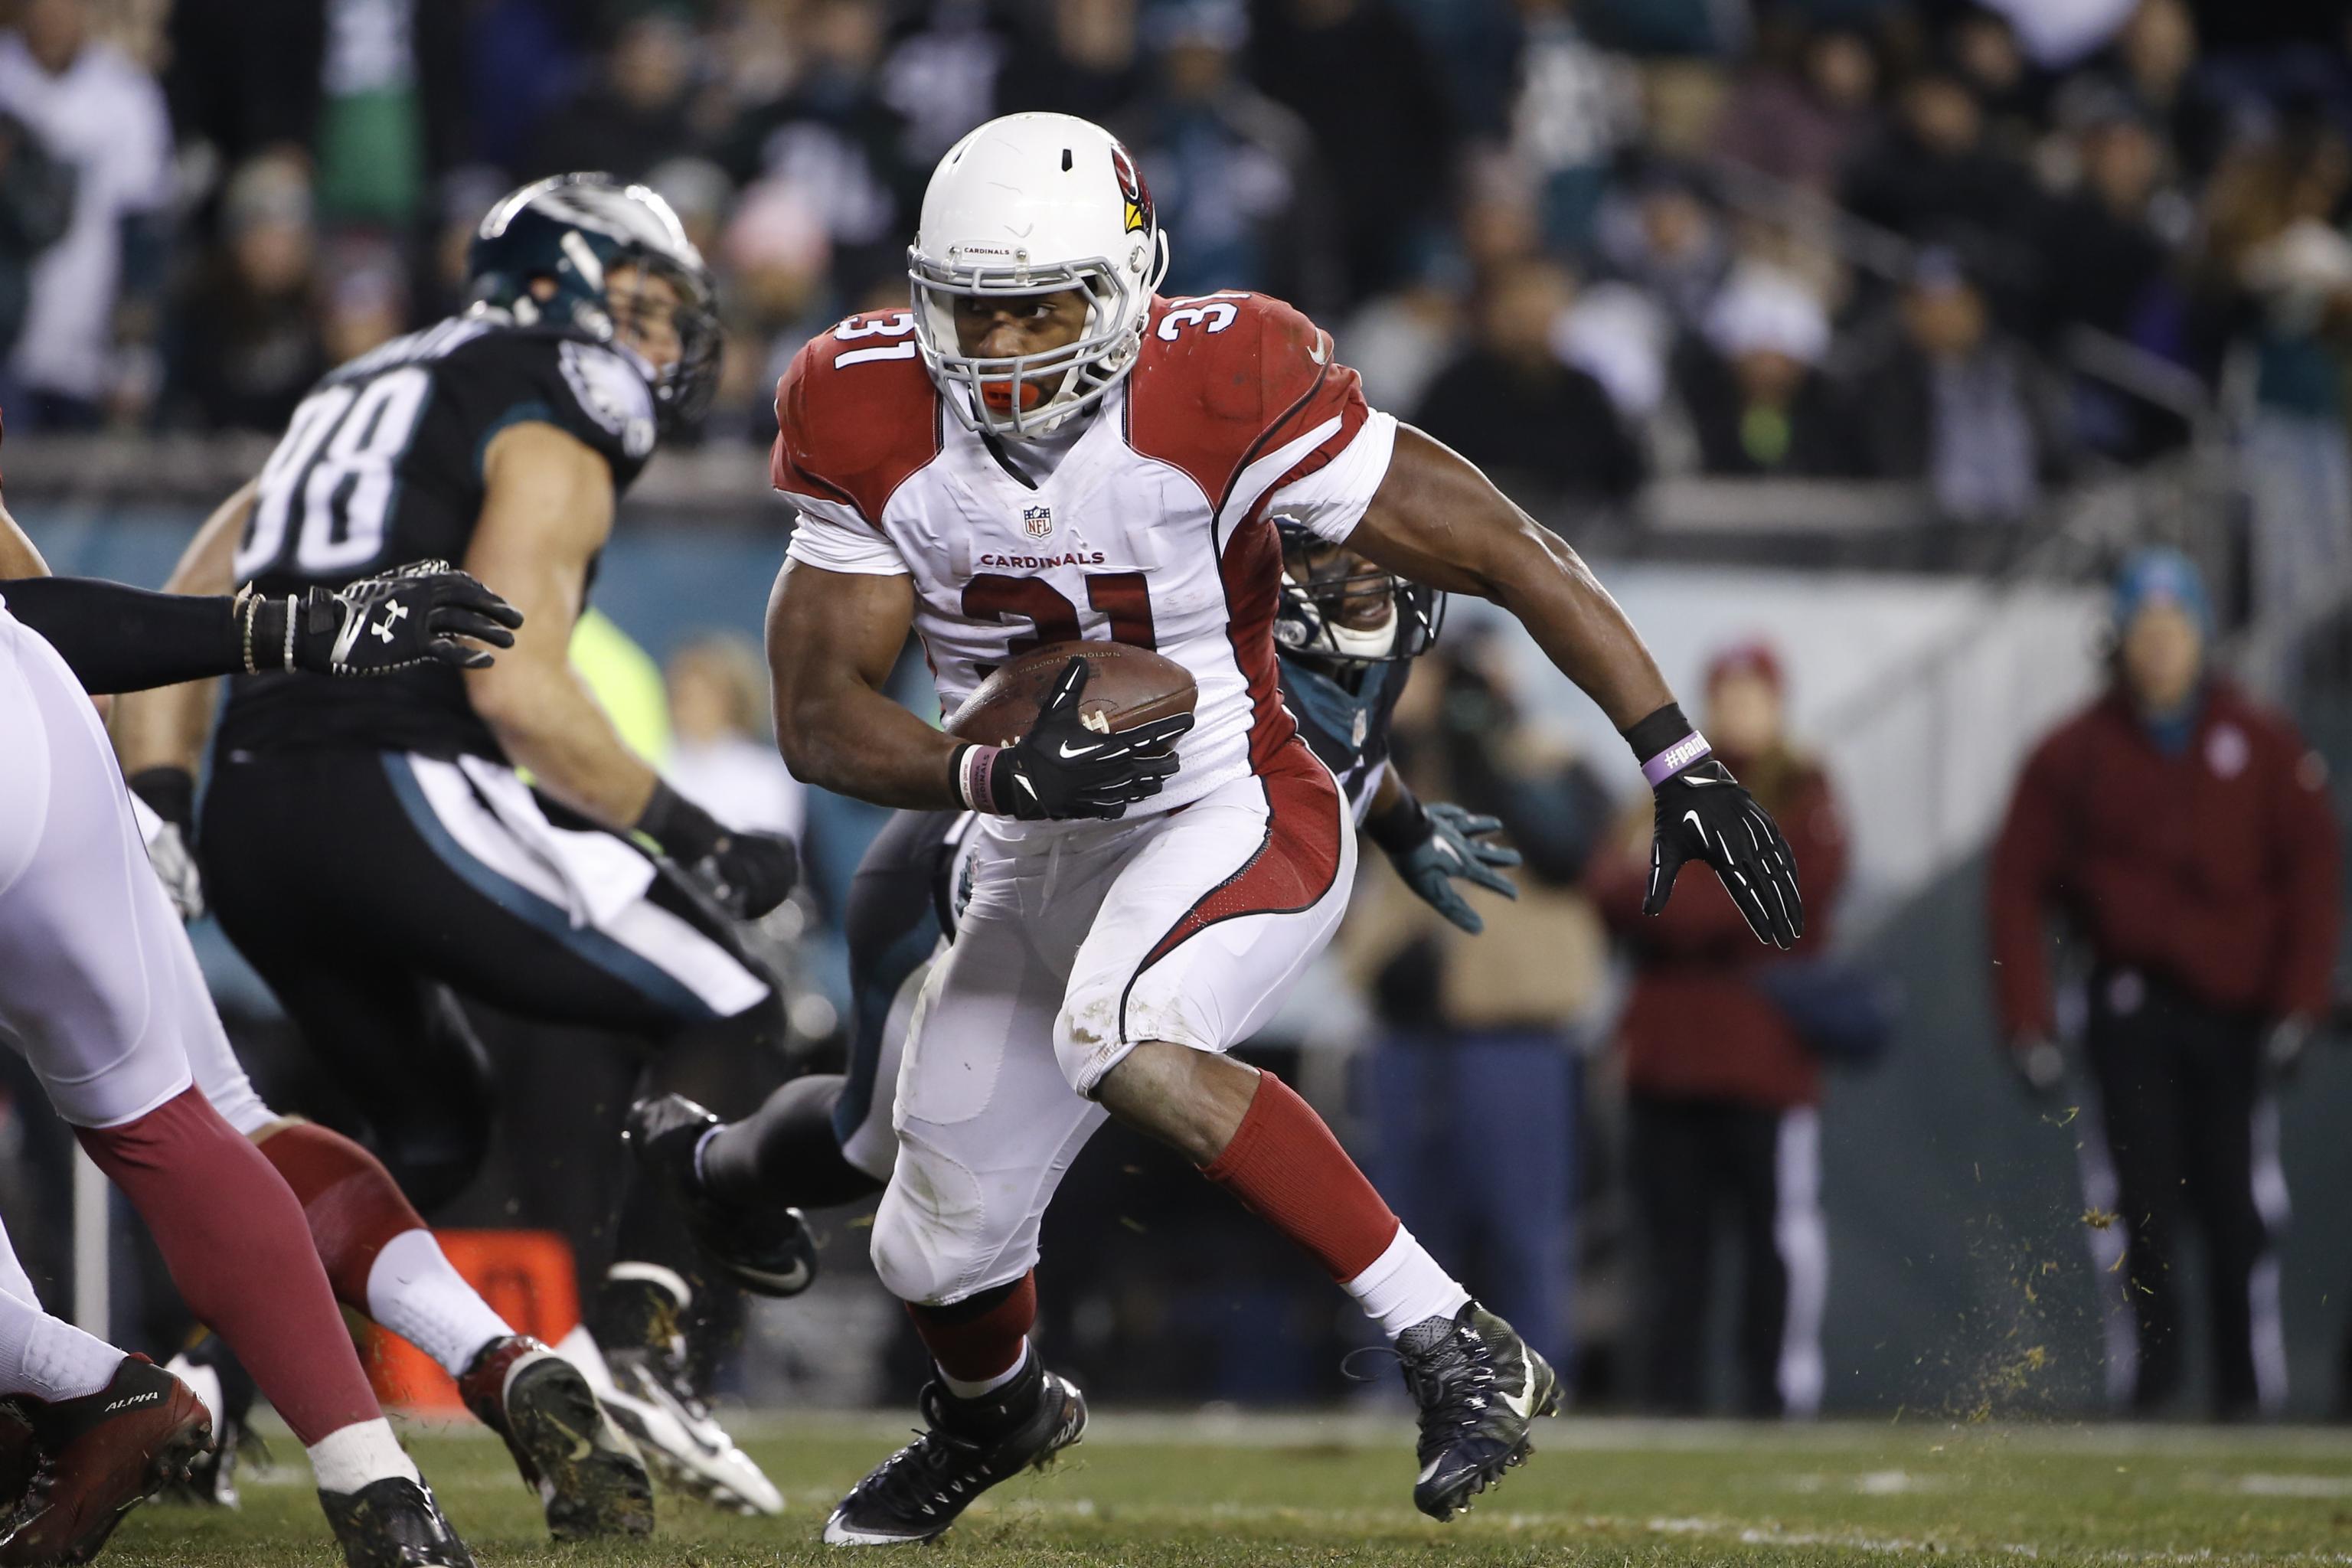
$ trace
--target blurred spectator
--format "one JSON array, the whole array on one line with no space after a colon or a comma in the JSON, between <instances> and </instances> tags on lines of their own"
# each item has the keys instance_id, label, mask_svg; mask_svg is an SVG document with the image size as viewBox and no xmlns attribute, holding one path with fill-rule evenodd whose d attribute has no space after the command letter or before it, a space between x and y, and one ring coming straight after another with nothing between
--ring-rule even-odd
<instances>
[{"instance_id":1,"label":"blurred spectator","mask_svg":"<svg viewBox=\"0 0 2352 1568\"><path fill-rule=\"evenodd\" d=\"M2063 454L2059 417L2032 361L2020 344L1994 331L1985 297L1949 251L1923 251L1900 305L1900 338L1866 374L1856 400L1868 470L1883 478L1925 480L1945 517L1965 521L2018 521L2034 508L2043 473L2054 470Z\"/></svg>"},{"instance_id":2,"label":"blurred spectator","mask_svg":"<svg viewBox=\"0 0 2352 1568\"><path fill-rule=\"evenodd\" d=\"M1748 268L1726 289L1709 313L1704 331L1688 335L1675 355L1675 378L1696 437L1704 472L1717 475L1834 478L1859 472L1861 457L1853 437L1853 420L1821 366L1830 342L1830 323L1817 298L1793 279L1759 268Z\"/></svg>"},{"instance_id":3,"label":"blurred spectator","mask_svg":"<svg viewBox=\"0 0 2352 1568\"><path fill-rule=\"evenodd\" d=\"M341 364L407 331L409 308L404 271L389 247L362 241L346 241L325 272L330 280L320 331L328 364Z\"/></svg>"},{"instance_id":4,"label":"blurred spectator","mask_svg":"<svg viewBox=\"0 0 2352 1568\"><path fill-rule=\"evenodd\" d=\"M5 363L23 326L30 300L36 258L68 232L74 210L75 179L72 169L54 159L21 119L0 111L0 363Z\"/></svg>"},{"instance_id":5,"label":"blurred spectator","mask_svg":"<svg viewBox=\"0 0 2352 1568\"><path fill-rule=\"evenodd\" d=\"M1526 500L1622 500L1637 488L1643 477L1643 460L1602 387L1592 376L1563 363L1552 351L1552 330L1571 302L1574 289L1566 273L1549 262L1528 261L1508 266L1491 280L1474 307L1476 335L1470 345L1433 380L1412 422L1522 491Z\"/></svg>"},{"instance_id":6,"label":"blurred spectator","mask_svg":"<svg viewBox=\"0 0 2352 1568\"><path fill-rule=\"evenodd\" d=\"M16 117L74 176L72 215L65 234L35 262L27 309L9 366L10 376L29 396L10 399L29 424L86 428L109 416L136 418L153 397L156 380L153 350L170 215L172 142L164 100L155 82L114 46L91 37L89 0L27 0L17 11L16 28L0 38L0 110Z\"/></svg>"},{"instance_id":7,"label":"blurred spectator","mask_svg":"<svg viewBox=\"0 0 2352 1568\"><path fill-rule=\"evenodd\" d=\"M1492 644L1453 632L1418 668L1399 708L1399 745L1414 790L1503 820L1505 838L1525 854L1517 900L1476 899L1486 929L1475 937L1450 924L1385 867L1367 870L1341 941L1343 961L1369 989L1381 1028L1361 1079L1375 1153L1365 1166L1407 1226L1453 1268L1474 1268L1486 1300L1563 1372L1570 1368L1574 1180L1580 1152L1580 1078L1573 1030L1600 997L1602 950L1599 923L1576 881L1608 815L1608 798L1593 770L1554 736L1522 720Z\"/></svg>"},{"instance_id":8,"label":"blurred spectator","mask_svg":"<svg viewBox=\"0 0 2352 1568\"><path fill-rule=\"evenodd\" d=\"M1788 955L1759 945L1727 893L1710 877L1684 875L1663 915L1644 917L1652 822L1647 800L1627 821L1622 847L1597 860L1591 885L1602 916L1632 950L1636 979L1619 1026L1628 1109L1628 1159L1643 1277L1637 1319L1648 1327L1643 1398L1652 1408L1687 1415L1706 1406L1714 1264L1719 1240L1729 1239L1741 1256L1736 1338L1736 1408L1747 1415L1811 1415L1822 1397L1823 1375L1819 1335L1828 1281L1827 1234L1820 1205L1820 1058L1759 976L1825 950L1847 855L1841 813L1825 773L1786 739L1780 664L1769 647L1755 643L1721 651L1708 665L1705 731L1715 750L1783 828L1801 873L1808 933Z\"/></svg>"},{"instance_id":9,"label":"blurred spectator","mask_svg":"<svg viewBox=\"0 0 2352 1568\"><path fill-rule=\"evenodd\" d=\"M1592 45L1576 26L1569 0L1519 0L1524 29L1517 88L1511 112L1511 147L1516 157L1539 183L1544 237L1551 246L1574 248L1589 242L1614 158L1640 132L1640 87L1629 61Z\"/></svg>"},{"instance_id":10,"label":"blurred spectator","mask_svg":"<svg viewBox=\"0 0 2352 1568\"><path fill-rule=\"evenodd\" d=\"M721 161L740 184L766 177L792 184L821 216L833 253L835 284L853 298L884 279L899 279L928 171L903 156L904 121L876 92L872 76L882 41L878 9L856 0L814 0L802 14L800 40L803 47L796 79L782 97L747 110L731 132Z\"/></svg>"},{"instance_id":11,"label":"blurred spectator","mask_svg":"<svg viewBox=\"0 0 2352 1568\"><path fill-rule=\"evenodd\" d=\"M1455 143L1442 83L1404 21L1382 0L1257 0L1253 9L1253 78L1263 90L1300 114L1312 132L1320 164L1333 182L1346 301L1354 302L1389 286L1409 268L1423 230L1442 220Z\"/></svg>"},{"instance_id":12,"label":"blurred spectator","mask_svg":"<svg viewBox=\"0 0 2352 1568\"><path fill-rule=\"evenodd\" d=\"M698 151L698 137L691 113L698 40L682 5L648 8L622 24L598 72L541 121L519 172L526 179L568 171L597 170L636 180L665 161Z\"/></svg>"},{"instance_id":13,"label":"blurred spectator","mask_svg":"<svg viewBox=\"0 0 2352 1568\"><path fill-rule=\"evenodd\" d=\"M903 117L908 127L903 152L910 163L929 167L970 129L1006 110L1000 107L1000 83L1016 47L1012 22L998 0L927 0L895 30L878 70L881 98Z\"/></svg>"},{"instance_id":14,"label":"blurred spectator","mask_svg":"<svg viewBox=\"0 0 2352 1568\"><path fill-rule=\"evenodd\" d=\"M2256 705L2207 664L2211 610L2197 570L2175 551L2146 550L2126 562L2115 585L2115 677L2108 691L2043 740L2027 761L1993 851L1989 893L1995 987L2007 1058L2037 1094L2056 1091L2063 1075L2043 921L2056 914L2092 953L2083 1048L2097 1095L2096 1133L2082 1144L2089 1237L2106 1306L2108 1390L2119 1407L2142 1415L2164 1408L2184 1377L2175 1226L2186 1216L2203 1232L2216 1414L2228 1419L2279 1411L2286 1394L2275 1246L2286 1213L2271 1088L2294 1067L2329 1005L2341 904L2338 835L2321 763L2284 715Z\"/></svg>"},{"instance_id":15,"label":"blurred spectator","mask_svg":"<svg viewBox=\"0 0 2352 1568\"><path fill-rule=\"evenodd\" d=\"M1765 30L1763 57L1743 72L1717 123L1714 144L1717 155L1823 197L1833 196L1843 169L1873 126L1879 70L1877 58L1864 35L1849 27L1831 26L1806 33L1785 20Z\"/></svg>"},{"instance_id":16,"label":"blurred spectator","mask_svg":"<svg viewBox=\"0 0 2352 1568\"><path fill-rule=\"evenodd\" d=\"M1336 303L1339 261L1331 247L1332 225L1309 134L1300 120L1239 78L1235 67L1247 37L1247 15L1239 0L1175 0L1154 8L1146 19L1146 40L1154 63L1155 88L1144 100L1119 114L1113 126L1139 161L1171 242L1171 267L1161 291L1172 297L1234 288L1272 293L1314 316Z\"/></svg>"},{"instance_id":17,"label":"blurred spectator","mask_svg":"<svg viewBox=\"0 0 2352 1568\"><path fill-rule=\"evenodd\" d=\"M1648 292L1667 309L1680 327L1696 326L1706 321L1733 262L1723 226L1689 174L1670 167L1654 167L1643 174L1622 198L1612 198L1601 209L1599 237L1601 254L1612 272Z\"/></svg>"},{"instance_id":18,"label":"blurred spectator","mask_svg":"<svg viewBox=\"0 0 2352 1568\"><path fill-rule=\"evenodd\" d=\"M746 188L713 254L734 279L729 324L730 339L713 412L724 434L742 433L764 447L775 431L772 400L776 386L801 344L824 326L838 302L828 294L826 280L831 253L822 217L796 187L782 181L763 181Z\"/></svg>"},{"instance_id":19,"label":"blurred spectator","mask_svg":"<svg viewBox=\"0 0 2352 1568\"><path fill-rule=\"evenodd\" d=\"M173 416L184 423L278 433L297 405L327 367L320 334L315 267L317 243L307 169L299 158L283 153L255 159L237 173L224 193L220 218L225 247L209 258L184 308L172 370Z\"/></svg>"},{"instance_id":20,"label":"blurred spectator","mask_svg":"<svg viewBox=\"0 0 2352 1568\"><path fill-rule=\"evenodd\" d=\"M1857 216L1916 241L1950 245L1962 250L1972 267L1991 277L2013 280L2025 271L2030 237L2037 226L2039 194L2026 167L1988 144L1983 107L1967 85L1956 75L1933 70L1917 75L1902 89L1897 117L1858 157L1843 184L1843 203Z\"/></svg>"},{"instance_id":21,"label":"blurred spectator","mask_svg":"<svg viewBox=\"0 0 2352 1568\"><path fill-rule=\"evenodd\" d=\"M1139 0L1049 0L1037 32L1021 45L1009 67L1006 83L1007 109L1063 112L1102 122L1130 102L1143 90L1144 76L1139 41Z\"/></svg>"},{"instance_id":22,"label":"blurred spectator","mask_svg":"<svg viewBox=\"0 0 2352 1568\"><path fill-rule=\"evenodd\" d=\"M2159 129L2184 171L2200 181L2210 173L2225 144L2227 113L2194 74L2200 52L2196 21L2187 0L2139 0L2100 68Z\"/></svg>"},{"instance_id":23,"label":"blurred spectator","mask_svg":"<svg viewBox=\"0 0 2352 1568\"><path fill-rule=\"evenodd\" d=\"M805 822L805 789L792 774L766 734L767 677L757 651L743 637L712 633L684 644L670 657L665 670L672 742L661 771L675 787L730 826L799 837Z\"/></svg>"},{"instance_id":24,"label":"blurred spectator","mask_svg":"<svg viewBox=\"0 0 2352 1568\"><path fill-rule=\"evenodd\" d=\"M2352 338L2352 246L2333 221L2352 181L2352 146L2315 115L2306 115L2275 137L2242 146L2223 160L2208 188L2200 279L2209 309L2226 321L2242 356L2252 360L2254 407L2247 420L2243 453L2252 505L2253 610L2257 617L2294 621L2340 596L2352 568L2352 443L2347 443L2345 383Z\"/></svg>"},{"instance_id":25,"label":"blurred spectator","mask_svg":"<svg viewBox=\"0 0 2352 1568\"><path fill-rule=\"evenodd\" d=\"M1972 5L1962 10L1947 32L1947 50L1955 74L1976 97L1985 118L1987 145L2002 156L2021 161L2030 155L2037 138L2042 111L2038 79L2032 71L2010 19L1993 10Z\"/></svg>"},{"instance_id":26,"label":"blurred spectator","mask_svg":"<svg viewBox=\"0 0 2352 1568\"><path fill-rule=\"evenodd\" d=\"M1403 287L1369 301L1335 333L1339 355L1363 377L1365 395L1373 406L1391 410L1417 408L1430 382L1452 356L1463 327L1460 291L1444 263L1433 261Z\"/></svg>"}]
</instances>

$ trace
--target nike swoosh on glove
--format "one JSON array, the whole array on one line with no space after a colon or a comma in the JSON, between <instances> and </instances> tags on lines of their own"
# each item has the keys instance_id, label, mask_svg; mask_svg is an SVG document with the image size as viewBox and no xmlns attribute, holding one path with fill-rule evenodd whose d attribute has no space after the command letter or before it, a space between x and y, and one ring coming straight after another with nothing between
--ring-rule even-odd
<instances>
[{"instance_id":1,"label":"nike swoosh on glove","mask_svg":"<svg viewBox=\"0 0 2352 1568\"><path fill-rule=\"evenodd\" d=\"M1643 910L1654 917L1664 910L1680 869L1691 859L1701 859L1713 868L1758 940L1785 951L1804 934L1804 918L1794 857L1776 823L1719 761L1705 760L1674 773L1656 784L1651 877Z\"/></svg>"},{"instance_id":2,"label":"nike swoosh on glove","mask_svg":"<svg viewBox=\"0 0 2352 1568\"><path fill-rule=\"evenodd\" d=\"M1109 734L1087 728L1081 720L1079 705L1091 671L1087 659L1072 657L1027 734L1013 746L998 749L986 761L986 798L981 808L1024 820L1122 817L1129 805L1159 794L1178 768L1174 742L1194 725L1194 715L1182 713Z\"/></svg>"}]
</instances>

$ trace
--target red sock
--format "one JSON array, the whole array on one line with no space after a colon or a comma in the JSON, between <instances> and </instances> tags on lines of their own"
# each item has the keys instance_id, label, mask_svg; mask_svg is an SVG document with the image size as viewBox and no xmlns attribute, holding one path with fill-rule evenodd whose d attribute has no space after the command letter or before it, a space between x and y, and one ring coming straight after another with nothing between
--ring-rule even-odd
<instances>
[{"instance_id":1,"label":"red sock","mask_svg":"<svg viewBox=\"0 0 2352 1568\"><path fill-rule=\"evenodd\" d=\"M373 1154L345 1136L310 1121L286 1124L257 1146L300 1201L314 1245L338 1300L363 1314L369 1314L368 1284L377 1255L394 1237L426 1226L387 1171Z\"/></svg>"},{"instance_id":2,"label":"red sock","mask_svg":"<svg viewBox=\"0 0 2352 1568\"><path fill-rule=\"evenodd\" d=\"M979 1384L999 1376L1016 1366L1037 1313L1034 1271L1009 1284L982 1291L964 1301L944 1306L907 1305L919 1334L941 1371L962 1383Z\"/></svg>"},{"instance_id":3,"label":"red sock","mask_svg":"<svg viewBox=\"0 0 2352 1568\"><path fill-rule=\"evenodd\" d=\"M1337 1282L1351 1281L1378 1259L1399 1232L1400 1222L1336 1140L1316 1110L1273 1074L1262 1071L1252 1102L1228 1147L1202 1173L1231 1193L1246 1207L1314 1256Z\"/></svg>"},{"instance_id":4,"label":"red sock","mask_svg":"<svg viewBox=\"0 0 2352 1568\"><path fill-rule=\"evenodd\" d=\"M77 1129L81 1145L146 1220L175 1282L195 1315L221 1335L251 1373L262 1392L307 1447L344 1427L382 1415L364 1376L293 1196L265 1159L193 1089L131 1122L107 1129Z\"/></svg>"}]
</instances>

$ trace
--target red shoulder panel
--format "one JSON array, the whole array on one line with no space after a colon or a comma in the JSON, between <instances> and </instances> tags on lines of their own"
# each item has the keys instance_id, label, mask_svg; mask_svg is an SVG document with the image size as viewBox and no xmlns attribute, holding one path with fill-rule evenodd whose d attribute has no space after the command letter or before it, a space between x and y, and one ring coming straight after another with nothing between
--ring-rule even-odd
<instances>
[{"instance_id":1,"label":"red shoulder panel","mask_svg":"<svg viewBox=\"0 0 2352 1568\"><path fill-rule=\"evenodd\" d=\"M813 339L799 351L778 386L775 407L779 431L772 456L772 482L777 489L845 501L877 527L891 495L908 477L932 461L941 448L939 398L917 352L910 311L898 310L853 317Z\"/></svg>"},{"instance_id":2,"label":"red shoulder panel","mask_svg":"<svg viewBox=\"0 0 2352 1568\"><path fill-rule=\"evenodd\" d=\"M1286 479L1314 471L1347 445L1369 413L1356 372L1335 363L1330 337L1289 304L1265 295L1231 291L1194 299L1154 300L1127 399L1127 437L1136 451L1168 462L1190 474L1213 505L1222 509L1240 472L1255 459L1337 416L1341 425L1288 470Z\"/></svg>"}]
</instances>

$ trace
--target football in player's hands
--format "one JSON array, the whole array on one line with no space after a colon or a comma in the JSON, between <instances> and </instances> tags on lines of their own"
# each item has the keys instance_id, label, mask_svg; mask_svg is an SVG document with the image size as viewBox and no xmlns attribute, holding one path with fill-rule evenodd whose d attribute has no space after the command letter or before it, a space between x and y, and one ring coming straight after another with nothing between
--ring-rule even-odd
<instances>
[{"instance_id":1,"label":"football in player's hands","mask_svg":"<svg viewBox=\"0 0 2352 1568\"><path fill-rule=\"evenodd\" d=\"M1179 711L1118 727L1085 701L1096 663L1074 651L1066 660L1025 733L1009 746L978 744L959 748L956 771L966 800L977 808L1025 820L1122 817L1129 805L1159 794L1179 767L1174 743L1195 722L1189 702Z\"/></svg>"},{"instance_id":2,"label":"football in player's hands","mask_svg":"<svg viewBox=\"0 0 2352 1568\"><path fill-rule=\"evenodd\" d=\"M1794 856L1772 818L1719 761L1703 760L1664 778L1655 788L1651 877L1643 907L1645 914L1657 915L1665 908L1678 873L1687 861L1700 858L1713 868L1758 940L1786 951L1804 934L1804 921Z\"/></svg>"},{"instance_id":3,"label":"football in player's hands","mask_svg":"<svg viewBox=\"0 0 2352 1568\"><path fill-rule=\"evenodd\" d=\"M1058 689L1073 658L1085 661L1088 676L1075 696L1079 720L1097 733L1119 733L1195 710L1198 693L1192 675L1182 665L1151 650L1114 642L1066 641L1024 652L992 672L944 722L947 732L985 745L1012 746L1028 735L1043 707Z\"/></svg>"}]
</instances>

